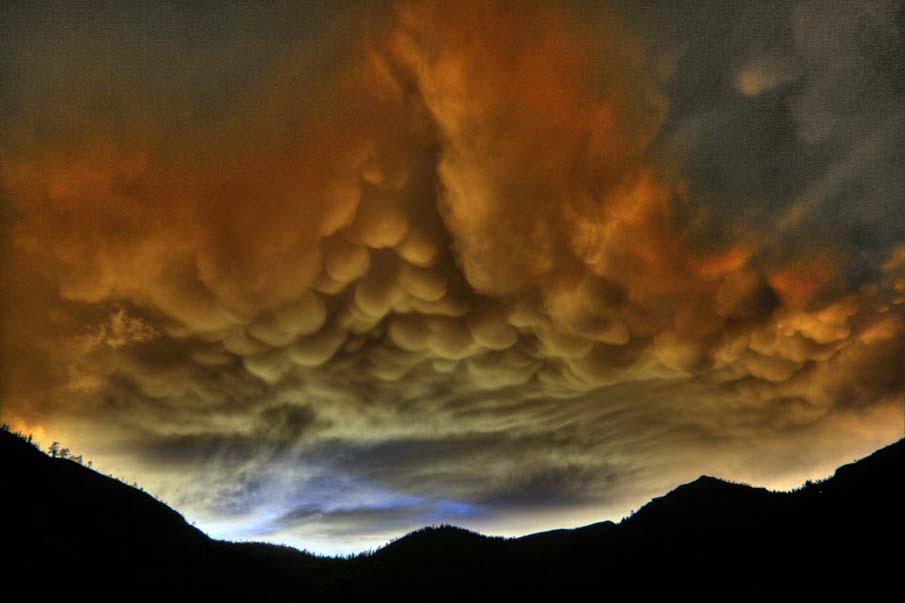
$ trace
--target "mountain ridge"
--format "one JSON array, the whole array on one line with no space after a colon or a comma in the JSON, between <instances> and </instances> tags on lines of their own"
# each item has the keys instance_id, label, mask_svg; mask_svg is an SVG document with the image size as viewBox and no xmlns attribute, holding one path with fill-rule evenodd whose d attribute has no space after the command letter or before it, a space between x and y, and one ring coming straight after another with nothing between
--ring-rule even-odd
<instances>
[{"instance_id":1,"label":"mountain ridge","mask_svg":"<svg viewBox=\"0 0 905 603\"><path fill-rule=\"evenodd\" d=\"M485 600L513 596L577 596L603 570L621 587L639 581L648 591L660 587L641 578L652 571L668 584L707 566L710 584L730 585L772 565L781 577L787 567L853 578L885 566L886 560L862 553L879 543L896 544L905 536L905 440L900 440L856 462L839 467L831 477L790 492L773 492L704 475L654 499L618 523L604 521L576 528L545 531L514 538L491 537L453 526L425 527L393 541L370 554L345 559L320 557L278 545L216 541L187 523L180 514L142 491L69 461L51 458L9 433L0 433L0 465L4 487L0 516L6 520L5 540L21 553L11 565L11 574L39 580L45 570L61 576L60 585L97 592L96 571L104 569L103 593L112 594L144 581L144 594L160 596L173 592L232 600L249 597L259 600L369 600L377 597L440 600ZM65 567L34 562L47 559L66 559Z\"/></svg>"}]
</instances>

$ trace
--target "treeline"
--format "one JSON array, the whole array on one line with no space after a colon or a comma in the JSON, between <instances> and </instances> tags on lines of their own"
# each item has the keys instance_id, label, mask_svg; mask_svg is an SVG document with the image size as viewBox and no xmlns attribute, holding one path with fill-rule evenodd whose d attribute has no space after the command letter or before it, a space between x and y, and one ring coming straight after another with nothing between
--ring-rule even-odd
<instances>
[{"instance_id":1,"label":"treeline","mask_svg":"<svg viewBox=\"0 0 905 603\"><path fill-rule=\"evenodd\" d=\"M94 471L93 461L84 459L82 454L75 455L69 447L62 447L61 443L57 441L53 441L44 451L38 442L34 439L32 434L26 434L20 431L13 431L11 425L3 422L0 426L0 431L8 433L33 446L38 450L56 459L62 459L71 461L90 469ZM129 483L123 478L115 476L111 474L103 474L108 477L147 493L157 500L161 500L155 495L146 491L136 482Z\"/></svg>"},{"instance_id":2,"label":"treeline","mask_svg":"<svg viewBox=\"0 0 905 603\"><path fill-rule=\"evenodd\" d=\"M85 461L82 454L76 455L67 447L61 447L61 442L55 441L47 448L46 453L53 458L59 458L73 461L79 464L93 469L93 462L89 460ZM39 443L33 438L32 434L26 434L20 431L13 431L11 425L3 422L0 426L0 430L10 434L20 439L33 446L38 450L42 450Z\"/></svg>"},{"instance_id":3,"label":"treeline","mask_svg":"<svg viewBox=\"0 0 905 603\"><path fill-rule=\"evenodd\" d=\"M54 441L48 448L47 452L54 458L60 458L74 461L81 465L84 465L90 468L93 468L93 462L91 461L84 462L83 457L81 454L77 456L72 453L69 448L61 448L59 441Z\"/></svg>"},{"instance_id":4,"label":"treeline","mask_svg":"<svg viewBox=\"0 0 905 603\"><path fill-rule=\"evenodd\" d=\"M10 425L6 423L2 423L0 426L0 431L8 433L18 438L35 447L36 449L41 450L39 443L35 440L31 434L25 434L19 431L13 431Z\"/></svg>"}]
</instances>

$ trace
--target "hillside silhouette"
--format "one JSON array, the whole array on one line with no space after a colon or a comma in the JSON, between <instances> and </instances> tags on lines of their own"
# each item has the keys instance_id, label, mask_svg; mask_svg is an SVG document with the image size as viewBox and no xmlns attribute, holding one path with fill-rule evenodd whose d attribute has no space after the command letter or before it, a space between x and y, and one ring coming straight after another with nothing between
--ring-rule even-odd
<instances>
[{"instance_id":1,"label":"hillside silhouette","mask_svg":"<svg viewBox=\"0 0 905 603\"><path fill-rule=\"evenodd\" d=\"M187 523L181 515L142 491L68 460L51 458L11 433L0 432L0 503L5 581L27 585L41 597L88 596L95 600L140 599L281 601L472 600L582 600L632 592L636 596L696 593L697 597L856 594L863 598L900 588L905 530L905 439L838 469L832 477L791 492L773 492L704 476L657 498L620 523L604 522L574 529L550 531L512 539L494 538L450 526L422 528L370 554L345 559L318 557L287 547L258 543L235 543L213 540Z\"/></svg>"}]
</instances>

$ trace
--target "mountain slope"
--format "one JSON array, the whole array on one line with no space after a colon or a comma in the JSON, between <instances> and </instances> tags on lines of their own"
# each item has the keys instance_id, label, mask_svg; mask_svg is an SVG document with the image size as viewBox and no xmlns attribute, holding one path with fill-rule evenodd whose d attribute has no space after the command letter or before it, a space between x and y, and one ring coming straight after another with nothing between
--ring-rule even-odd
<instances>
[{"instance_id":1,"label":"mountain slope","mask_svg":"<svg viewBox=\"0 0 905 603\"><path fill-rule=\"evenodd\" d=\"M277 558L289 555L296 567L308 557L293 549L267 545L266 555L252 546L217 542L187 523L180 514L146 493L69 460L51 458L12 434L0 431L0 516L3 525L4 575L15 576L36 588L36 593L86 593L106 599L121 596L163 597L178 592L189 595L236 597L240 595L283 590L288 583L302 593L305 585L286 580Z\"/></svg>"},{"instance_id":2,"label":"mountain slope","mask_svg":"<svg viewBox=\"0 0 905 603\"><path fill-rule=\"evenodd\" d=\"M257 543L229 543L212 540L185 522L179 514L144 493L66 460L52 459L10 434L0 432L0 516L3 520L3 552L14 552L3 572L56 593L89 593L104 600L139 591L143 598L166 597L235 600L412 600L573 599L589 592L631 589L638 594L669 594L680 591L718 592L744 587L745 592L768 595L778 589L805 594L852 592L861 596L897 582L905 522L905 440L837 470L832 478L791 493L775 493L704 476L652 501L621 523L604 522L570 530L556 530L513 539L492 538L450 526L422 529L385 546L373 554L344 560L314 557L289 548Z\"/></svg>"}]
</instances>

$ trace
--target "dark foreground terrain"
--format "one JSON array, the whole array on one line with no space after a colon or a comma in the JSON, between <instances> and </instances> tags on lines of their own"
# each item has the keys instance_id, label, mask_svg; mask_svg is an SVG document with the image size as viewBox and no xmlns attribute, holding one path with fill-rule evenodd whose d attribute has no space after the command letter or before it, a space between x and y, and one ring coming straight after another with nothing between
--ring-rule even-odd
<instances>
[{"instance_id":1,"label":"dark foreground terrain","mask_svg":"<svg viewBox=\"0 0 905 603\"><path fill-rule=\"evenodd\" d=\"M29 600L192 600L207 601L418 600L646 600L651 595L735 600L753 597L850 596L860 600L900 600L905 584L905 439L838 470L832 478L791 493L776 493L703 476L651 502L621 523L604 522L572 530L557 530L514 539L491 538L453 527L429 528L414 532L370 555L349 559L319 558L285 547L215 541L185 522L178 513L143 492L68 460L50 458L14 435L0 431L0 541L3 555L0 593L26 592Z\"/></svg>"}]
</instances>

